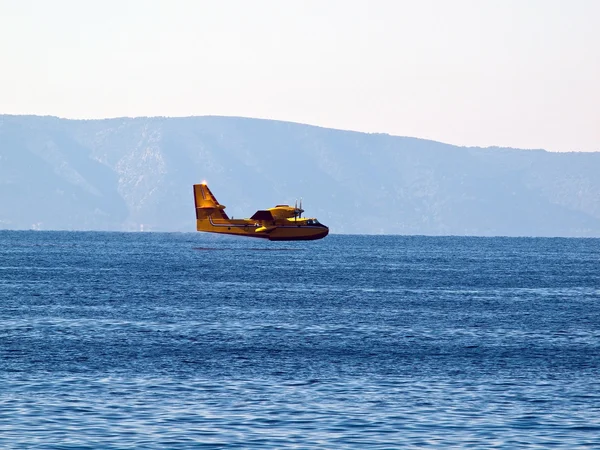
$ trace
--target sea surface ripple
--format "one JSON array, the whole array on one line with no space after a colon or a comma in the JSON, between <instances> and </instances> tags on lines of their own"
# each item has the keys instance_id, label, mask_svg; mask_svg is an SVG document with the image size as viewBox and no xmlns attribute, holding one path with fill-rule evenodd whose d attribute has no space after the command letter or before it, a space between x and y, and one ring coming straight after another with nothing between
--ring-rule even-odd
<instances>
[{"instance_id":1,"label":"sea surface ripple","mask_svg":"<svg viewBox=\"0 0 600 450\"><path fill-rule=\"evenodd\" d=\"M0 231L0 448L172 448L370 448L600 448L600 239L421 237L332 235L323 240L309 243L275 243L193 233L133 233Z\"/></svg>"}]
</instances>

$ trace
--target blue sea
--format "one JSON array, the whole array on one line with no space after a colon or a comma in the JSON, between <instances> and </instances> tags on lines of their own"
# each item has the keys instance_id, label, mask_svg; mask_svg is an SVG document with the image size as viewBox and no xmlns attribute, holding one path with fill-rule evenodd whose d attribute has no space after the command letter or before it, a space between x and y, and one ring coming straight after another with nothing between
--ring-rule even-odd
<instances>
[{"instance_id":1,"label":"blue sea","mask_svg":"<svg viewBox=\"0 0 600 450\"><path fill-rule=\"evenodd\" d=\"M404 448L600 448L600 239L355 236L331 235L321 241L294 243L270 242L197 233L131 233L0 231L0 448L120 449L241 448L381 449Z\"/></svg>"}]
</instances>

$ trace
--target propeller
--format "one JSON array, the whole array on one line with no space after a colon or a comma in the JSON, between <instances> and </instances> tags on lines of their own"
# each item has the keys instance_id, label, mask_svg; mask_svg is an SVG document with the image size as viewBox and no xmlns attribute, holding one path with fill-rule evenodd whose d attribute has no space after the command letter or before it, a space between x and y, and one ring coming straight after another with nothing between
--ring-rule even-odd
<instances>
[{"instance_id":1,"label":"propeller","mask_svg":"<svg viewBox=\"0 0 600 450\"><path fill-rule=\"evenodd\" d=\"M302 199L301 197L299 208L298 205L298 200L295 201L294 212L294 217L296 221L298 219L296 218L301 218L302 212L304 212L304 210L302 208Z\"/></svg>"}]
</instances>

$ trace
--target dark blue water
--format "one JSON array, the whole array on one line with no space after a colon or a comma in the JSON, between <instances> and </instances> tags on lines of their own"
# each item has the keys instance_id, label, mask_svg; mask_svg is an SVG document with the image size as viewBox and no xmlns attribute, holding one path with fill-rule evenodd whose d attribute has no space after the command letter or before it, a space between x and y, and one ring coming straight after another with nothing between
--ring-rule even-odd
<instances>
[{"instance_id":1,"label":"dark blue water","mask_svg":"<svg viewBox=\"0 0 600 450\"><path fill-rule=\"evenodd\" d=\"M500 447L600 447L600 239L446 238L373 236L330 236L320 242L276 243L200 234L175 234L52 232L0 232L0 448L293 448Z\"/></svg>"}]
</instances>

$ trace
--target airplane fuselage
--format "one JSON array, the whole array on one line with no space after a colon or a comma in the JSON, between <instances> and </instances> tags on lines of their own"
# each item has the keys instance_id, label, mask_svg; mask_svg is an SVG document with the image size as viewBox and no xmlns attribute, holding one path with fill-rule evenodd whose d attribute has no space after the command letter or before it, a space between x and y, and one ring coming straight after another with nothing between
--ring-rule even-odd
<instances>
[{"instance_id":1,"label":"airplane fuselage","mask_svg":"<svg viewBox=\"0 0 600 450\"><path fill-rule=\"evenodd\" d=\"M197 230L199 231L268 239L274 241L309 240L316 240L327 236L329 229L314 218L301 218L302 209L285 205L278 205L271 209L257 211L250 219L231 219L224 212L225 207L218 202L206 184L194 185L194 193L196 209Z\"/></svg>"},{"instance_id":2,"label":"airplane fuselage","mask_svg":"<svg viewBox=\"0 0 600 450\"><path fill-rule=\"evenodd\" d=\"M328 233L328 227L317 222L309 225L304 218L295 222L292 220L259 221L259 222L248 219L214 219L210 217L207 219L197 219L197 231L213 232L250 237L265 238L273 241L292 240L314 240L324 238Z\"/></svg>"}]
</instances>

